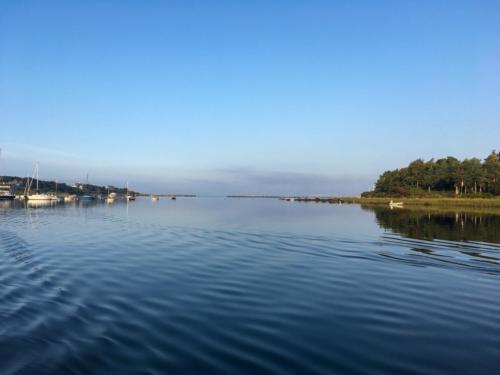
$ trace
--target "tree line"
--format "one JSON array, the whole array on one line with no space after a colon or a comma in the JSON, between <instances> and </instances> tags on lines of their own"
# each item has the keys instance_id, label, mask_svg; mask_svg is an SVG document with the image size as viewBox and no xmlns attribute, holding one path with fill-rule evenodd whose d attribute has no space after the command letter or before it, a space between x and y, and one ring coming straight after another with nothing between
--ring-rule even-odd
<instances>
[{"instance_id":1,"label":"tree line","mask_svg":"<svg viewBox=\"0 0 500 375\"><path fill-rule=\"evenodd\" d=\"M108 191L108 187L89 184L85 184L81 185L81 188L74 187L65 183L58 183L54 181L49 181L39 180L39 192L44 193L50 192L52 193L56 192L62 194L70 194L81 195L85 194L96 195L106 195ZM24 178L12 176L0 176L0 183L11 185L11 191L15 194L23 194L26 186L29 184L28 178ZM126 188L110 187L110 191L122 195L126 194ZM35 191L36 182L33 182L32 187L32 191ZM130 191L132 193L139 194L134 192Z\"/></svg>"},{"instance_id":2,"label":"tree line","mask_svg":"<svg viewBox=\"0 0 500 375\"><path fill-rule=\"evenodd\" d=\"M476 158L465 159L461 161L454 157L450 156L436 160L432 159L425 161L421 159L417 159L404 168L384 172L376 182L374 191L362 194L365 196L414 196L447 195L483 196L500 195L500 152L493 151L483 160Z\"/></svg>"}]
</instances>

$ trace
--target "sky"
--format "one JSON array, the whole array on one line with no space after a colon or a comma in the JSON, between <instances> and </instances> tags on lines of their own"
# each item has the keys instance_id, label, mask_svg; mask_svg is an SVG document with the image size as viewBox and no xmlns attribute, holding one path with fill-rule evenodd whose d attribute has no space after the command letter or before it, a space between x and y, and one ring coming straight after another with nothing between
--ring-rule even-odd
<instances>
[{"instance_id":1,"label":"sky","mask_svg":"<svg viewBox=\"0 0 500 375\"><path fill-rule=\"evenodd\" d=\"M500 1L295 1L291 0L205 1L26 1L0 1L0 175L21 175L31 174L34 161L40 161L40 178L62 181L84 181L87 172L91 183L123 186L127 180L138 191L164 193L225 194L312 194L354 195L369 189L384 170L398 168L417 158L484 157L493 149L500 149Z\"/></svg>"}]
</instances>

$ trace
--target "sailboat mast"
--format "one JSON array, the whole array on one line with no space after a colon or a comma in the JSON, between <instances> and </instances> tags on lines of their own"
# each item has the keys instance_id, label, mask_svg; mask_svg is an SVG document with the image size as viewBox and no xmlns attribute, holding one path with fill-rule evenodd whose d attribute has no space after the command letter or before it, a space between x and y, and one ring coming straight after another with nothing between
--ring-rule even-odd
<instances>
[{"instance_id":1,"label":"sailboat mast","mask_svg":"<svg viewBox=\"0 0 500 375\"><path fill-rule=\"evenodd\" d=\"M37 161L36 166L36 185L37 195L39 192L39 164Z\"/></svg>"}]
</instances>

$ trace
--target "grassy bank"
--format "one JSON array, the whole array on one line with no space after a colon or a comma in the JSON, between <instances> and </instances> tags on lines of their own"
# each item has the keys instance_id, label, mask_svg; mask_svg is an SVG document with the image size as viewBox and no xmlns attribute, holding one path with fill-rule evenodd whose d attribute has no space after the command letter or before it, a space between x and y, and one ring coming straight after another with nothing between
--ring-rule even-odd
<instances>
[{"instance_id":1,"label":"grassy bank","mask_svg":"<svg viewBox=\"0 0 500 375\"><path fill-rule=\"evenodd\" d=\"M305 198L296 198L297 201L325 203L347 203L369 205L388 205L391 200L395 202L403 202L405 206L433 206L458 208L461 207L465 208L469 207L482 208L500 208L500 197L490 198L395 198L385 197L381 198L377 197L372 198L358 197L309 197Z\"/></svg>"}]
</instances>

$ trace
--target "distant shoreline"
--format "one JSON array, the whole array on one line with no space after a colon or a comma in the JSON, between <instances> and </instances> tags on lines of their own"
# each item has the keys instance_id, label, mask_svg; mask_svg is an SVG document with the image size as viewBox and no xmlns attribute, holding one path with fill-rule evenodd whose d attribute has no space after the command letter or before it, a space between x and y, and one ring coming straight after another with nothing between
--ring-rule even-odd
<instances>
[{"instance_id":1,"label":"distant shoreline","mask_svg":"<svg viewBox=\"0 0 500 375\"><path fill-rule=\"evenodd\" d=\"M264 198L277 199L284 198L284 196L274 195L227 195L224 197L229 198L250 198L248 199L255 198Z\"/></svg>"}]
</instances>

